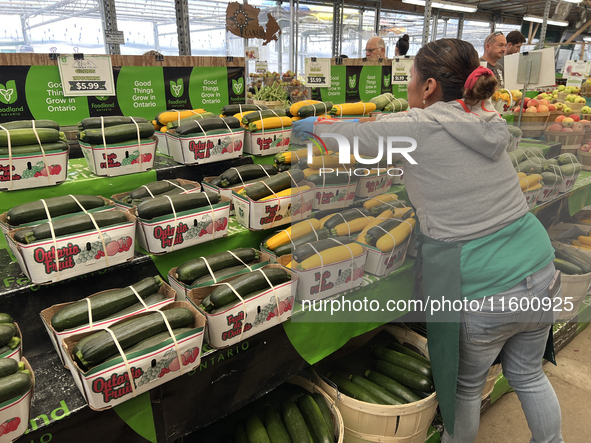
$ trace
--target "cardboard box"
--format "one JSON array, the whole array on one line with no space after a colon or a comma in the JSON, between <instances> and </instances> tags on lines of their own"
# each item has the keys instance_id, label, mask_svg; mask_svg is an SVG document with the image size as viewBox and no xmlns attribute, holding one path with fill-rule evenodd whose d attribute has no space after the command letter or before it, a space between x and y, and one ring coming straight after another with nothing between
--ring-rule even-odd
<instances>
[{"instance_id":1,"label":"cardboard box","mask_svg":"<svg viewBox=\"0 0 591 443\"><path fill-rule=\"evenodd\" d=\"M253 132L247 131L245 133L244 140L245 144L244 149L245 153L260 156L273 155L286 150L289 146L291 134L291 127L282 128L263 130Z\"/></svg>"},{"instance_id":2,"label":"cardboard box","mask_svg":"<svg viewBox=\"0 0 591 443\"><path fill-rule=\"evenodd\" d=\"M169 153L173 158L177 162L185 164L200 164L211 163L235 158L242 155L244 139L244 128L229 129L207 131L207 135L194 135L180 136L173 130L166 133Z\"/></svg>"},{"instance_id":3,"label":"cardboard box","mask_svg":"<svg viewBox=\"0 0 591 443\"><path fill-rule=\"evenodd\" d=\"M539 188L539 189L528 191L523 191L524 196L526 197L526 201L530 210L534 208L536 204L538 198L541 194L543 188Z\"/></svg>"},{"instance_id":4,"label":"cardboard box","mask_svg":"<svg viewBox=\"0 0 591 443\"><path fill-rule=\"evenodd\" d=\"M156 136L157 140L157 150L161 153L165 155L170 155L169 153L168 144L166 136L166 133L164 133L158 130L156 130L154 134Z\"/></svg>"},{"instance_id":5,"label":"cardboard box","mask_svg":"<svg viewBox=\"0 0 591 443\"><path fill-rule=\"evenodd\" d=\"M245 187L241 184L237 184L232 187L228 188L222 188L217 186L210 183L213 179L218 177L205 177L202 183L203 189L206 190L217 193L232 200L232 192L235 188L238 191ZM235 214L234 204L231 200L230 209L230 216ZM245 185L250 186L255 183Z\"/></svg>"},{"instance_id":6,"label":"cardboard box","mask_svg":"<svg viewBox=\"0 0 591 443\"><path fill-rule=\"evenodd\" d=\"M393 184L394 176L389 176L386 169L380 169L379 173L373 174L366 177L360 177L358 183L355 196L361 198L370 198L387 192Z\"/></svg>"},{"instance_id":7,"label":"cardboard box","mask_svg":"<svg viewBox=\"0 0 591 443\"><path fill-rule=\"evenodd\" d=\"M123 143L112 144L102 145L91 145L80 141L80 146L85 159L91 172L100 176L107 176L111 177L147 171L153 168L154 161L157 142L157 138L153 135L148 142L144 142L149 139L142 139L142 143L139 146L137 140Z\"/></svg>"},{"instance_id":8,"label":"cardboard box","mask_svg":"<svg viewBox=\"0 0 591 443\"><path fill-rule=\"evenodd\" d=\"M292 277L291 281L275 286L274 290L270 288L259 295L245 300L244 305L241 303L215 314L206 314L208 325L205 338L209 345L218 349L226 348L285 321L291 317L293 306L293 295L295 291L292 285L297 286L299 277L288 269ZM214 286L192 289L187 296L188 300L195 306L199 306L204 299L214 291ZM279 265L267 265L261 269L276 268L283 268ZM222 281L231 283L234 277ZM277 299L279 303L279 310L277 306Z\"/></svg>"},{"instance_id":9,"label":"cardboard box","mask_svg":"<svg viewBox=\"0 0 591 443\"><path fill-rule=\"evenodd\" d=\"M23 339L22 334L18 325L15 321L14 324L16 327L17 331L16 335L20 340L20 342L18 346L14 349L8 351L3 354L0 354L0 358L11 358L18 362L19 361L21 360L23 343Z\"/></svg>"},{"instance_id":10,"label":"cardboard box","mask_svg":"<svg viewBox=\"0 0 591 443\"><path fill-rule=\"evenodd\" d=\"M303 220L311 217L314 199L316 192L315 185L309 182L303 181L298 186L309 186L310 189L288 196L262 201L254 201L247 197L238 194L237 190L233 190L232 195L232 200L235 206L236 218L241 225L249 229L256 230L272 229L279 226L290 223Z\"/></svg>"},{"instance_id":11,"label":"cardboard box","mask_svg":"<svg viewBox=\"0 0 591 443\"><path fill-rule=\"evenodd\" d=\"M137 205L125 203L123 200L124 197L128 196L130 192L122 192L124 193L115 194L111 196L111 198L117 207L122 210L135 209ZM201 186L198 182L182 179L175 179L182 185L191 184L195 186L195 188L181 193L184 194L196 192L201 192ZM161 181L167 181L166 179ZM155 195L156 197L160 195Z\"/></svg>"},{"instance_id":12,"label":"cardboard box","mask_svg":"<svg viewBox=\"0 0 591 443\"><path fill-rule=\"evenodd\" d=\"M538 196L537 203L544 203L553 199L559 195L560 184L556 184L554 185L543 185L541 189L540 195Z\"/></svg>"},{"instance_id":13,"label":"cardboard box","mask_svg":"<svg viewBox=\"0 0 591 443\"><path fill-rule=\"evenodd\" d=\"M378 277L383 277L391 273L402 266L404 263L411 237L410 235L409 238L402 244L396 247L390 252L383 252L376 247L367 245L362 245L367 248L367 258L364 271Z\"/></svg>"},{"instance_id":14,"label":"cardboard box","mask_svg":"<svg viewBox=\"0 0 591 443\"><path fill-rule=\"evenodd\" d=\"M186 302L173 302L160 310L164 311L178 307L186 307L194 313L194 322L191 326L192 330L176 336L180 354L183 359L183 365L179 364L177 352L171 338L158 345L126 355L129 366L129 371L121 357L105 362L86 371L82 370L74 360L71 353L76 344L82 339L92 333L78 334L63 340L61 344L67 357L67 363L78 387L91 409L99 411L109 409L181 375L199 367L201 359L202 344L206 322L205 316L198 310ZM130 371L134 382L135 392L133 392L129 381L130 377ZM143 316L149 313L142 313L135 316Z\"/></svg>"},{"instance_id":15,"label":"cardboard box","mask_svg":"<svg viewBox=\"0 0 591 443\"><path fill-rule=\"evenodd\" d=\"M137 229L137 241L142 248L154 254L161 254L181 249L223 237L228 234L230 199L222 196L220 202L210 207L206 207L179 212L176 215L176 223L173 214L166 215L149 220L138 218ZM173 246L173 235L175 237Z\"/></svg>"},{"instance_id":16,"label":"cardboard box","mask_svg":"<svg viewBox=\"0 0 591 443\"><path fill-rule=\"evenodd\" d=\"M10 443L16 440L26 432L29 425L31 401L34 393L35 379L33 370L27 360L23 357L22 361L25 365L25 369L30 371L33 382L33 386L24 394L0 404L0 430L4 430L0 437L0 443Z\"/></svg>"},{"instance_id":17,"label":"cardboard box","mask_svg":"<svg viewBox=\"0 0 591 443\"><path fill-rule=\"evenodd\" d=\"M56 185L65 181L67 177L67 171L69 155L69 149L66 151L48 151L45 155L45 160L43 154L16 154L12 156L12 182L10 171L11 162L9 156L0 156L0 191L26 189ZM46 162L50 166L46 167Z\"/></svg>"},{"instance_id":18,"label":"cardboard box","mask_svg":"<svg viewBox=\"0 0 591 443\"><path fill-rule=\"evenodd\" d=\"M178 266L171 269L168 273L168 280L173 290L176 291L177 296L177 300L187 300L187 295L191 290L203 287L214 285L217 282L211 279L201 284L192 285L183 283L175 277ZM259 258L252 263L247 263L251 270L255 270L263 267L269 264L270 258L268 254L264 252L259 252ZM231 278L245 273L250 271L248 267L244 267L244 269L225 278Z\"/></svg>"},{"instance_id":19,"label":"cardboard box","mask_svg":"<svg viewBox=\"0 0 591 443\"><path fill-rule=\"evenodd\" d=\"M356 180L346 184L325 184L324 186L316 185L313 203L313 211L321 210L344 209L352 205L358 186L358 181Z\"/></svg>"},{"instance_id":20,"label":"cardboard box","mask_svg":"<svg viewBox=\"0 0 591 443\"><path fill-rule=\"evenodd\" d=\"M119 321L127 318L138 313L146 311L143 307L134 312L113 318L93 321L92 329L89 324L84 325L58 332L51 325L51 320L61 310L75 302L55 305L41 311L40 315L44 326L47 331L51 341L66 369L69 369L66 363L67 358L61 345L62 341L67 338L81 333L92 332L106 328ZM176 292L165 282L159 289L158 293L165 295L168 298L158 303L150 306L150 309L156 310L173 302L176 300ZM90 300L98 295L118 290L123 288L118 288L110 290L103 291L93 294L88 297Z\"/></svg>"},{"instance_id":21,"label":"cardboard box","mask_svg":"<svg viewBox=\"0 0 591 443\"><path fill-rule=\"evenodd\" d=\"M574 186L575 183L580 173L576 173L575 175L569 176L563 176L563 181L559 189L559 193L563 193L570 192Z\"/></svg>"},{"instance_id":22,"label":"cardboard box","mask_svg":"<svg viewBox=\"0 0 591 443\"><path fill-rule=\"evenodd\" d=\"M14 238L14 233L23 228L16 229L8 233L8 244L12 253L16 258L22 270L33 283L41 284L64 280L76 276L92 272L132 260L134 255L136 218L130 212L125 212L127 222L102 228L101 230L108 253L110 244L114 242L125 242L127 250L120 252L115 250L114 255L105 255L99 258L92 255L103 249L101 237L95 230L56 237L55 244L52 238L40 240L30 244L20 244ZM58 251L59 273L55 261L55 251L56 245Z\"/></svg>"}]
</instances>

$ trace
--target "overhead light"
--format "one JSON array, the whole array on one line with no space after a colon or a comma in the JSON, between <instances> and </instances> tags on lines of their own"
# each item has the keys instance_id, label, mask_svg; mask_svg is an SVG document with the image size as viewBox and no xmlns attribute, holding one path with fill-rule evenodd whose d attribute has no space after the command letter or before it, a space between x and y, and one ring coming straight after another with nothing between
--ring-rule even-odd
<instances>
[{"instance_id":1,"label":"overhead light","mask_svg":"<svg viewBox=\"0 0 591 443\"><path fill-rule=\"evenodd\" d=\"M442 9L455 11L472 13L476 12L478 8L475 6L467 6L462 4L438 0L431 3L432 8ZM415 5L420 6L425 6L425 0L402 0L403 3Z\"/></svg>"},{"instance_id":2,"label":"overhead light","mask_svg":"<svg viewBox=\"0 0 591 443\"><path fill-rule=\"evenodd\" d=\"M569 23L566 21L554 20L548 19L546 24L564 27L568 27ZM527 15L523 17L523 20L538 23L543 23L543 19L542 17Z\"/></svg>"},{"instance_id":3,"label":"overhead light","mask_svg":"<svg viewBox=\"0 0 591 443\"><path fill-rule=\"evenodd\" d=\"M575 3L577 4L582 3L583 0L563 0L570 3Z\"/></svg>"},{"instance_id":4,"label":"overhead light","mask_svg":"<svg viewBox=\"0 0 591 443\"><path fill-rule=\"evenodd\" d=\"M591 42L591 36L587 37L583 37L583 40L586 42Z\"/></svg>"}]
</instances>

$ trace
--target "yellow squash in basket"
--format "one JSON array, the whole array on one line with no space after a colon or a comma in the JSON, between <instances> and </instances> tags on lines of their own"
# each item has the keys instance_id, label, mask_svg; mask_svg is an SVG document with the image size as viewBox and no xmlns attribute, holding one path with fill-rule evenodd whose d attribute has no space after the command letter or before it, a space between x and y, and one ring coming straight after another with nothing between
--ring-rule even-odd
<instances>
[{"instance_id":1,"label":"yellow squash in basket","mask_svg":"<svg viewBox=\"0 0 591 443\"><path fill-rule=\"evenodd\" d=\"M301 262L296 268L300 270L306 270L323 265L325 266L358 256L363 253L363 248L360 244L354 243L335 247L327 249L308 258Z\"/></svg>"}]
</instances>

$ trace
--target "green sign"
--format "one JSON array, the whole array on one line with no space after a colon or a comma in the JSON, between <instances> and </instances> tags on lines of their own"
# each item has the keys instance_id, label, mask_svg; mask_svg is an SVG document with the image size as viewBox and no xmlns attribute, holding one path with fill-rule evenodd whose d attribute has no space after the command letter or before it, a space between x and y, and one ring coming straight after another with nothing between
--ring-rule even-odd
<instances>
[{"instance_id":1,"label":"green sign","mask_svg":"<svg viewBox=\"0 0 591 443\"><path fill-rule=\"evenodd\" d=\"M331 86L328 88L319 88L322 101L331 101L333 104L344 103L346 95L345 93L346 89L345 81L346 73L346 66L331 66Z\"/></svg>"},{"instance_id":2,"label":"green sign","mask_svg":"<svg viewBox=\"0 0 591 443\"><path fill-rule=\"evenodd\" d=\"M166 106L163 67L150 67L130 66L122 67L118 76L116 89L118 102L123 115L143 117L151 121L160 112L166 110Z\"/></svg>"},{"instance_id":3,"label":"green sign","mask_svg":"<svg viewBox=\"0 0 591 443\"><path fill-rule=\"evenodd\" d=\"M359 82L359 91L360 101L367 102L371 99L381 94L382 72L382 66L364 66L361 71Z\"/></svg>"},{"instance_id":4,"label":"green sign","mask_svg":"<svg viewBox=\"0 0 591 443\"><path fill-rule=\"evenodd\" d=\"M201 103L201 107L210 112L219 113L220 109L229 102L227 79L227 68L223 67L213 67L206 69L199 67L195 67L192 71L190 79L190 88L189 95L192 103ZM241 79L237 79L237 83L233 83L233 88L238 88Z\"/></svg>"},{"instance_id":5,"label":"green sign","mask_svg":"<svg viewBox=\"0 0 591 443\"><path fill-rule=\"evenodd\" d=\"M392 92L395 97L401 99L408 99L407 90L408 92L408 85L399 85L396 84L392 85Z\"/></svg>"}]
</instances>

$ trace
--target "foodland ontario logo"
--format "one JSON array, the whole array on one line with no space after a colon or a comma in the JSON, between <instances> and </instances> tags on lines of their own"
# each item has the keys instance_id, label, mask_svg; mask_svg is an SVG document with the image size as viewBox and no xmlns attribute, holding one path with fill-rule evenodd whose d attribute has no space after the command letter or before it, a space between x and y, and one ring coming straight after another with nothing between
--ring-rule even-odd
<instances>
[{"instance_id":1,"label":"foodland ontario logo","mask_svg":"<svg viewBox=\"0 0 591 443\"><path fill-rule=\"evenodd\" d=\"M172 95L176 98L178 98L182 96L184 92L184 82L182 78L180 78L176 81L178 82L170 81L170 90Z\"/></svg>"},{"instance_id":2,"label":"foodland ontario logo","mask_svg":"<svg viewBox=\"0 0 591 443\"><path fill-rule=\"evenodd\" d=\"M16 86L15 80L10 80L6 82L6 86L1 84L0 85L0 102L6 104L11 104L17 101L18 96Z\"/></svg>"},{"instance_id":3,"label":"foodland ontario logo","mask_svg":"<svg viewBox=\"0 0 591 443\"><path fill-rule=\"evenodd\" d=\"M243 83L244 85L243 77L242 77L237 80L232 79L232 84L233 90L236 95L240 95L243 91Z\"/></svg>"}]
</instances>

